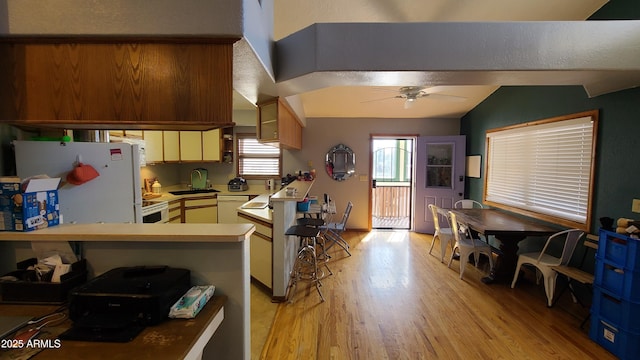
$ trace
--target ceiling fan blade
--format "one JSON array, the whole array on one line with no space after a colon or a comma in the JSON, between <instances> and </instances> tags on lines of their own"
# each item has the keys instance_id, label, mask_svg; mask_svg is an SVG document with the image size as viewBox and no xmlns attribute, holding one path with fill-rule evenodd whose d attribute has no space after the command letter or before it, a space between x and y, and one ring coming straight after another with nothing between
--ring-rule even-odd
<instances>
[{"instance_id":1,"label":"ceiling fan blade","mask_svg":"<svg viewBox=\"0 0 640 360\"><path fill-rule=\"evenodd\" d=\"M382 98L370 100L361 101L360 103L364 103L380 101L396 98L402 98L404 97L397 95L399 96L394 96Z\"/></svg>"},{"instance_id":2,"label":"ceiling fan blade","mask_svg":"<svg viewBox=\"0 0 640 360\"><path fill-rule=\"evenodd\" d=\"M434 100L439 100L453 102L462 102L467 100L467 98L465 97L450 95L435 93L429 93L419 96L422 98L426 98L424 97Z\"/></svg>"}]
</instances>

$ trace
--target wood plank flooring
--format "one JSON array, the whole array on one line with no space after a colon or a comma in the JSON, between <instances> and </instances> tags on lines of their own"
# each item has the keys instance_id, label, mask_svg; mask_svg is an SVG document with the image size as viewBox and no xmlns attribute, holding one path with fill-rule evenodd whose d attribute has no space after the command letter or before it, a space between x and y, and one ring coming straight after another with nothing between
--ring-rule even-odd
<instances>
[{"instance_id":1,"label":"wood plank flooring","mask_svg":"<svg viewBox=\"0 0 640 360\"><path fill-rule=\"evenodd\" d=\"M588 310L572 302L568 293L552 308L547 308L543 288L530 281L520 281L514 290L507 284L484 285L480 280L485 273L469 264L463 279L459 279L459 263L455 260L450 269L439 261L436 244L432 255L427 254L431 236L401 231L372 232L347 232L345 236L351 245L352 257L335 247L329 264L334 274L323 280L322 288L326 301L321 302L317 292L305 282L299 285L292 303L278 304L274 321L261 354L260 359L563 359L616 359L613 355L588 338L588 324L583 331L579 327Z\"/></svg>"}]
</instances>

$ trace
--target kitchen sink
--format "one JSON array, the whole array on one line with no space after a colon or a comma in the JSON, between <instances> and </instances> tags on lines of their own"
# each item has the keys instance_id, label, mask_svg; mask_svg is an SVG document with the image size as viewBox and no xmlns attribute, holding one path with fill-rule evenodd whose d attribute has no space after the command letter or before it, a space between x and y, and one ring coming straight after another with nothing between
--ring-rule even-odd
<instances>
[{"instance_id":1,"label":"kitchen sink","mask_svg":"<svg viewBox=\"0 0 640 360\"><path fill-rule=\"evenodd\" d=\"M219 192L218 190L212 189L192 189L190 190L183 190L173 191L169 191L170 194L177 195L195 194L208 193Z\"/></svg>"}]
</instances>

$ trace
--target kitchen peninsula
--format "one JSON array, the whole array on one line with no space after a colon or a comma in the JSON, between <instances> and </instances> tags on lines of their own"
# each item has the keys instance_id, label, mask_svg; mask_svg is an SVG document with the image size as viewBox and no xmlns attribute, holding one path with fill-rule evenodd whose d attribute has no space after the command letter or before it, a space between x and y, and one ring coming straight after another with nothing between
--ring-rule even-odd
<instances>
[{"instance_id":1,"label":"kitchen peninsula","mask_svg":"<svg viewBox=\"0 0 640 360\"><path fill-rule=\"evenodd\" d=\"M247 205L256 202L268 201L268 197L262 196L252 200L238 209L238 222L252 222L259 228L257 232L262 233L260 226L266 231L271 230L271 252L265 247L261 247L260 253L252 252L252 267L251 271L253 276L255 261L262 260L266 257L271 256L271 282L272 296L274 300L285 301L287 288L291 270L295 261L298 248L298 241L284 234L287 229L294 224L297 217L297 201L303 201L308 194L314 182L310 181L295 181L271 196L271 202L274 210L262 209L254 209ZM287 195L287 188L296 188L295 195ZM255 249L254 242L259 241L265 241L252 236L251 247ZM258 279L264 284L265 280ZM260 237L264 239L265 235Z\"/></svg>"},{"instance_id":2,"label":"kitchen peninsula","mask_svg":"<svg viewBox=\"0 0 640 360\"><path fill-rule=\"evenodd\" d=\"M228 296L224 308L224 319L215 333L207 334L211 339L204 350L201 358L250 359L250 342L249 238L256 228L250 224L65 224L31 232L0 232L0 270L5 273L13 269L16 262L33 257L30 242L78 241L81 247L82 257L87 260L91 277L99 275L113 268L123 266L159 265L190 269L193 285L212 284L216 286L215 294Z\"/></svg>"}]
</instances>

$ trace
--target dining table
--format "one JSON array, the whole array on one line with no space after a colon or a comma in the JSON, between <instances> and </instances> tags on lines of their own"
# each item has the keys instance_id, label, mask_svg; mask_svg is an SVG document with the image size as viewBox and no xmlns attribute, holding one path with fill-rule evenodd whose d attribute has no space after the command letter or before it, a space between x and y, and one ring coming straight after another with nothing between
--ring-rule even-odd
<instances>
[{"instance_id":1,"label":"dining table","mask_svg":"<svg viewBox=\"0 0 640 360\"><path fill-rule=\"evenodd\" d=\"M542 222L536 219L493 208L475 208L471 209L449 209L457 215L459 221L464 223L473 231L484 235L488 239L491 235L499 242L496 261L488 276L484 277L482 281L487 284L498 282L511 282L517 265L519 243L527 237L546 237L562 230L559 226Z\"/></svg>"}]
</instances>

